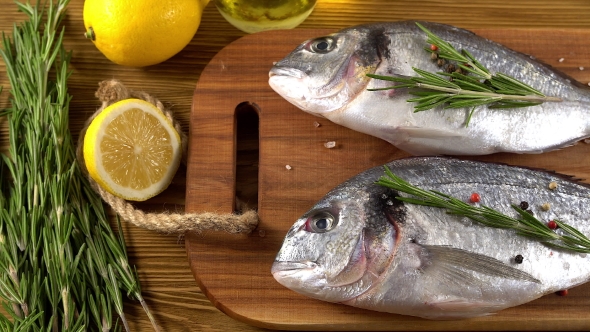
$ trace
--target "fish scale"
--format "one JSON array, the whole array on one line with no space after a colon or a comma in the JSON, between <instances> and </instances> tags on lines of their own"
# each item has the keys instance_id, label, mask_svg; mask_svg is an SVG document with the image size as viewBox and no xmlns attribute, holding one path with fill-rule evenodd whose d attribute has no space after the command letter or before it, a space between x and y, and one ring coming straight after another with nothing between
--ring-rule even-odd
<instances>
[{"instance_id":1,"label":"fish scale","mask_svg":"<svg viewBox=\"0 0 590 332\"><path fill-rule=\"evenodd\" d=\"M444 209L411 204L396 200L395 196L407 196L375 183L384 173L384 167L377 167L359 174L333 189L293 225L276 257L272 270L273 275L279 283L297 292L317 299L350 305L362 308L434 319L450 319L480 316L531 301L543 295L572 287L590 280L590 257L584 254L555 249L534 240L519 235L513 230L488 227L460 216L447 214ZM567 176L551 172L501 164L436 157L414 157L393 161L387 165L395 175L418 187L444 193L467 202L473 192L481 195L481 203L509 216L518 217L511 205L527 201L532 212L541 220L559 219L586 234L590 234L590 187ZM316 231L309 227L316 215L330 213L335 221L325 229ZM326 244L344 240L351 242L337 251L326 250ZM540 208L543 203L551 203L548 212ZM549 189L550 182L557 182L557 189ZM523 258L520 264L515 260L518 254ZM361 279L363 287L357 287Z\"/></svg>"},{"instance_id":2,"label":"fish scale","mask_svg":"<svg viewBox=\"0 0 590 332\"><path fill-rule=\"evenodd\" d=\"M466 49L493 73L500 72L516 78L550 96L561 98L562 102L546 102L540 105L516 109L493 109L486 106L477 107L467 127L466 122L471 108L445 109L441 106L431 110L414 113L414 104L406 101L411 97L406 89L379 91L368 91L368 89L388 86L392 83L368 78L366 74L407 77L416 76L412 67L434 72L441 70L423 49L426 45L426 35L412 21L361 25L345 29L331 35L305 41L291 53L274 65L269 73L269 84L281 96L304 111L322 117L351 129L384 139L399 148L415 155L482 155L500 152L525 153L540 153L566 147L590 136L590 89L528 56L509 49L497 43L480 37L468 31L442 24L423 22L424 26L458 49ZM312 46L328 40L331 46L325 51L319 51Z\"/></svg>"}]
</instances>

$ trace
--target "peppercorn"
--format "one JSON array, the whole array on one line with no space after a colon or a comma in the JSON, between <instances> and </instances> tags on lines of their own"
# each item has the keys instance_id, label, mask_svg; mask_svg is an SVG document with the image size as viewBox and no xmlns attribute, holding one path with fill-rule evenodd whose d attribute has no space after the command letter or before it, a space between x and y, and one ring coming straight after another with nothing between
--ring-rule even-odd
<instances>
[{"instance_id":1,"label":"peppercorn","mask_svg":"<svg viewBox=\"0 0 590 332\"><path fill-rule=\"evenodd\" d=\"M430 58L431 56L431 60L437 60L438 58L438 54L436 52L432 52Z\"/></svg>"},{"instance_id":2,"label":"peppercorn","mask_svg":"<svg viewBox=\"0 0 590 332\"><path fill-rule=\"evenodd\" d=\"M443 59L438 59L437 64L440 68L441 67L447 62Z\"/></svg>"},{"instance_id":3,"label":"peppercorn","mask_svg":"<svg viewBox=\"0 0 590 332\"><path fill-rule=\"evenodd\" d=\"M558 225L557 224L554 220L552 220L547 223L548 228L552 229L553 230L557 229Z\"/></svg>"},{"instance_id":4,"label":"peppercorn","mask_svg":"<svg viewBox=\"0 0 590 332\"><path fill-rule=\"evenodd\" d=\"M436 51L438 50L438 46L437 46L433 44L432 45L431 43L430 48L432 51Z\"/></svg>"},{"instance_id":5,"label":"peppercorn","mask_svg":"<svg viewBox=\"0 0 590 332\"><path fill-rule=\"evenodd\" d=\"M517 264L521 264L523 262L523 258L524 259L522 255L519 254L515 256L514 260Z\"/></svg>"},{"instance_id":6,"label":"peppercorn","mask_svg":"<svg viewBox=\"0 0 590 332\"><path fill-rule=\"evenodd\" d=\"M529 203L525 201L521 201L523 202L520 202L520 208L523 210L527 210L529 207Z\"/></svg>"},{"instance_id":7,"label":"peppercorn","mask_svg":"<svg viewBox=\"0 0 590 332\"><path fill-rule=\"evenodd\" d=\"M472 193L470 197L470 202L475 203L480 202L481 198L479 194L477 193Z\"/></svg>"},{"instance_id":8,"label":"peppercorn","mask_svg":"<svg viewBox=\"0 0 590 332\"><path fill-rule=\"evenodd\" d=\"M567 296L568 294L568 290L566 289L562 290L559 291L555 293L558 295L561 296Z\"/></svg>"}]
</instances>

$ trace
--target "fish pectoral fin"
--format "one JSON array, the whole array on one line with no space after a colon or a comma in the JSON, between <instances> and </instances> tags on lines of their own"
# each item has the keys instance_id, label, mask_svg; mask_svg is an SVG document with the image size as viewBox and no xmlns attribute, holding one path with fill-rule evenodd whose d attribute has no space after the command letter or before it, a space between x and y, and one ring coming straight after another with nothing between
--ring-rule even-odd
<instances>
[{"instance_id":1,"label":"fish pectoral fin","mask_svg":"<svg viewBox=\"0 0 590 332\"><path fill-rule=\"evenodd\" d=\"M540 281L528 273L506 264L492 257L448 246L434 246L424 245L421 258L422 264L421 268L424 273L432 273L439 274L441 278L454 282L460 282L472 284L476 281L474 272L490 276L539 283Z\"/></svg>"},{"instance_id":2,"label":"fish pectoral fin","mask_svg":"<svg viewBox=\"0 0 590 332\"><path fill-rule=\"evenodd\" d=\"M427 128L416 126L400 126L395 129L399 134L403 134L405 136L409 138L436 139L455 137L459 137L463 136L463 135L455 131L444 130L442 129Z\"/></svg>"}]
</instances>

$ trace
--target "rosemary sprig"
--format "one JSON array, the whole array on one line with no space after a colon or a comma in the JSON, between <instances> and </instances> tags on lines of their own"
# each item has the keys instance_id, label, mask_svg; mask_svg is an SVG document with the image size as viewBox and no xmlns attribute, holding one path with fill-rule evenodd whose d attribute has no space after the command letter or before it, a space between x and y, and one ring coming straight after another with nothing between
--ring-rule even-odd
<instances>
[{"instance_id":1,"label":"rosemary sprig","mask_svg":"<svg viewBox=\"0 0 590 332\"><path fill-rule=\"evenodd\" d=\"M91 188L76 162L75 147L69 128L69 103L71 98L67 92L68 68L70 56L63 47L64 30L59 28L69 0L46 1L47 8L40 8L40 1L34 6L28 3L17 3L18 9L27 15L28 20L14 28L11 38L3 33L0 54L6 64L6 71L11 87L10 108L0 111L8 119L9 155L0 154L0 298L9 317L0 316L0 331L99 331L121 330L117 321L113 327L113 309L119 314L123 324L128 330L122 307L122 293L140 300L153 320L141 296L136 273L130 269L122 236L113 232L101 199Z\"/></svg>"},{"instance_id":2,"label":"rosemary sprig","mask_svg":"<svg viewBox=\"0 0 590 332\"><path fill-rule=\"evenodd\" d=\"M558 220L554 220L562 232L558 233L552 230L545 224L532 215L515 205L510 205L519 215L519 219L506 215L485 205L476 206L468 203L446 194L431 190L425 190L413 185L392 173L389 168L385 166L385 175L378 180L376 184L410 195L410 197L396 197L396 199L408 203L445 209L450 214L465 217L490 227L509 229L514 229L518 235L534 239L543 243L548 246L583 253L590 253L590 239L574 228Z\"/></svg>"},{"instance_id":3,"label":"rosemary sprig","mask_svg":"<svg viewBox=\"0 0 590 332\"><path fill-rule=\"evenodd\" d=\"M443 72L433 73L417 68L411 68L419 75L412 77L399 77L367 74L368 77L398 83L388 87L368 89L372 91L406 88L418 90L410 90L410 94L417 96L406 101L416 103L414 111L419 112L429 110L437 107L450 108L471 108L466 121L467 127L476 107L489 104L491 108L518 108L538 105L544 102L558 102L562 100L557 97L547 96L530 86L509 76L502 73L493 74L470 53L466 50L457 51L452 45L430 31L417 22L416 25L427 34L427 43L436 46L437 52L427 47L426 51L435 53L438 58L454 62L453 66L460 69L450 72Z\"/></svg>"}]
</instances>

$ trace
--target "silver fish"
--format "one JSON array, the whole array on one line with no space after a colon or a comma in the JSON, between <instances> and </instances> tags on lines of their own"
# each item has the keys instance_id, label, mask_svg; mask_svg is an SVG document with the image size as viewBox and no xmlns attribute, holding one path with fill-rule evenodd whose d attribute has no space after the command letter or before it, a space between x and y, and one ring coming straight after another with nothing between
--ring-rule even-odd
<instances>
[{"instance_id":1,"label":"silver fish","mask_svg":"<svg viewBox=\"0 0 590 332\"><path fill-rule=\"evenodd\" d=\"M433 72L442 71L423 49L426 45L426 35L412 21L361 25L345 29L331 35L306 41L272 67L269 74L269 85L288 101L303 110L354 130L378 137L414 155L481 155L499 152L526 153L540 153L565 147L590 136L590 90L581 84L523 54L514 51L462 29L434 23L421 23L427 28L458 49L468 50L493 73L500 72L513 77L539 90L546 95L561 98L562 102L546 102L538 106L515 109L491 109L486 106L477 107L467 127L466 120L471 109L435 109L414 114L414 103L407 103L408 92L403 90L367 91L367 89L388 86L391 82L367 78L366 73L403 77L416 76L411 67Z\"/></svg>"},{"instance_id":2,"label":"silver fish","mask_svg":"<svg viewBox=\"0 0 590 332\"><path fill-rule=\"evenodd\" d=\"M279 283L292 290L313 298L373 310L434 319L454 319L481 316L531 301L546 294L572 287L590 281L590 258L585 254L556 249L517 234L512 230L487 227L460 216L448 214L443 209L405 203L394 198L401 194L375 183L384 172L382 167L376 167L354 177L333 189L294 224L288 232L272 267L272 274ZM559 174L506 165L435 157L414 157L390 162L388 166L394 174L419 187L445 193L468 202L472 193L479 193L482 203L507 215L518 216L510 205L527 202L531 212L541 220L561 220L585 234L590 234L590 186ZM547 187L552 181L558 185L554 190ZM550 203L550 209L546 211L541 206Z\"/></svg>"}]
</instances>

